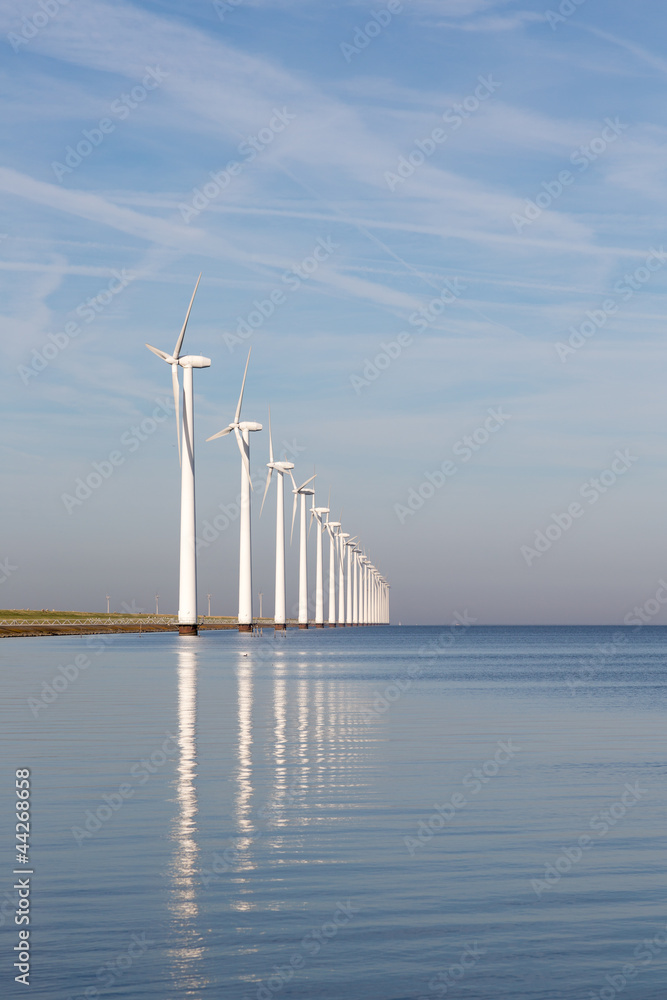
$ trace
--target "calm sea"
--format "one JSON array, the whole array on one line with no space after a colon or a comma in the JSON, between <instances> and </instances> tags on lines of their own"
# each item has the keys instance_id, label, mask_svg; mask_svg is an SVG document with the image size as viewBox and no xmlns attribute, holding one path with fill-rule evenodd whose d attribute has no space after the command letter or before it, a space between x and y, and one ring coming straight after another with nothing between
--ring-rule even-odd
<instances>
[{"instance_id":1,"label":"calm sea","mask_svg":"<svg viewBox=\"0 0 667 1000\"><path fill-rule=\"evenodd\" d=\"M397 1000L418 997L478 1000L614 1000L663 1000L667 996L666 791L667 627L392 627L242 635L215 631L191 640L168 634L2 640L2 683L1 996L232 1000ZM31 771L30 884L30 987L15 982L16 907L13 790L17 768Z\"/></svg>"}]
</instances>

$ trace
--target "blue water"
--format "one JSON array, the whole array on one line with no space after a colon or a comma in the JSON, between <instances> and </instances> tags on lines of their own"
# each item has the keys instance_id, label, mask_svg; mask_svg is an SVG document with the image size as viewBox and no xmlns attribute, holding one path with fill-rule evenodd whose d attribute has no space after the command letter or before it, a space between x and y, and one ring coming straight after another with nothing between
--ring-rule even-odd
<instances>
[{"instance_id":1,"label":"blue water","mask_svg":"<svg viewBox=\"0 0 667 1000\"><path fill-rule=\"evenodd\" d=\"M478 1000L662 999L666 996L665 751L667 628L384 627L290 632L285 638L214 631L193 639L162 635L4 639L0 646L3 679L0 996L258 1000L399 1000L418 997ZM13 799L15 768L32 770L30 988L14 982L15 909Z\"/></svg>"}]
</instances>

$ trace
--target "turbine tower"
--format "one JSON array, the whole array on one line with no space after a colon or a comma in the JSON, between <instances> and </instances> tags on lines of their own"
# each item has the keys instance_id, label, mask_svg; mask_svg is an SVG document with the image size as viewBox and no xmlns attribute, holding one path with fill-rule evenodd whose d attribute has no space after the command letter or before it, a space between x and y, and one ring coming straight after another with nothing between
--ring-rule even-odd
<instances>
[{"instance_id":1,"label":"turbine tower","mask_svg":"<svg viewBox=\"0 0 667 1000\"><path fill-rule=\"evenodd\" d=\"M323 585L322 546L323 515L329 513L330 508L326 507L311 507L311 518L315 517L317 524L316 555L316 595L315 628L324 628Z\"/></svg>"},{"instance_id":2,"label":"turbine tower","mask_svg":"<svg viewBox=\"0 0 667 1000\"><path fill-rule=\"evenodd\" d=\"M293 489L294 499L292 515L292 539L298 499L301 496L300 519L300 551L299 574L299 595L298 628L303 629L308 629L308 594L307 571L307 541L305 496L314 496L314 490L307 488L308 484L317 476L314 475L297 488L292 473L290 472L294 488Z\"/></svg>"},{"instance_id":3,"label":"turbine tower","mask_svg":"<svg viewBox=\"0 0 667 1000\"><path fill-rule=\"evenodd\" d=\"M250 348L246 364L239 398L234 419L227 427L206 439L210 441L234 432L242 459L241 484L239 567L239 599L238 628L240 632L252 632L252 564L251 543L250 492L252 488L249 459L249 432L263 430L260 423L240 420L242 403L251 350Z\"/></svg>"},{"instance_id":4,"label":"turbine tower","mask_svg":"<svg viewBox=\"0 0 667 1000\"><path fill-rule=\"evenodd\" d=\"M277 487L276 528L275 594L274 625L275 630L286 630L285 563L284 493L284 476L294 468L294 464L286 461L274 461L271 426L271 416L269 407L269 456L270 460L267 464L269 470L260 513L260 518L268 491L273 471L278 474Z\"/></svg>"},{"instance_id":5,"label":"turbine tower","mask_svg":"<svg viewBox=\"0 0 667 1000\"><path fill-rule=\"evenodd\" d=\"M171 366L181 478L180 566L178 622L180 635L197 635L197 603L195 485L193 368L208 368L211 364L211 359L201 356L181 356L180 354L190 314L201 277L200 273L174 351L171 355L148 344L148 349ZM182 423L182 437L181 441L179 386L179 368L183 368Z\"/></svg>"}]
</instances>

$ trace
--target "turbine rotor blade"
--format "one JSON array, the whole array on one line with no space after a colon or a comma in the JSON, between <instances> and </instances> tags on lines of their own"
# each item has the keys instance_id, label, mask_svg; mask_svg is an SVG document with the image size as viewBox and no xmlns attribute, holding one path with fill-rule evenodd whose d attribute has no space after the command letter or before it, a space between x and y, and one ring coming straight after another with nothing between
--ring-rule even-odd
<instances>
[{"instance_id":1,"label":"turbine rotor blade","mask_svg":"<svg viewBox=\"0 0 667 1000\"><path fill-rule=\"evenodd\" d=\"M268 410L269 418L268 416L269 430L269 440L270 462L273 463L274 459L272 441L271 419L271 415L270 404Z\"/></svg>"},{"instance_id":2,"label":"turbine rotor blade","mask_svg":"<svg viewBox=\"0 0 667 1000\"><path fill-rule=\"evenodd\" d=\"M268 492L271 479L273 471L273 468L269 468L265 489L260 510L260 517L261 517L264 504Z\"/></svg>"},{"instance_id":3,"label":"turbine rotor blade","mask_svg":"<svg viewBox=\"0 0 667 1000\"><path fill-rule=\"evenodd\" d=\"M298 494L295 490L294 495L294 500L293 504L292 517L290 539L290 545L291 545L293 537L294 526L298 500Z\"/></svg>"},{"instance_id":4,"label":"turbine rotor blade","mask_svg":"<svg viewBox=\"0 0 667 1000\"><path fill-rule=\"evenodd\" d=\"M296 483L293 476L292 471L293 470L288 470L293 486L293 492L296 493L297 491Z\"/></svg>"},{"instance_id":5,"label":"turbine rotor blade","mask_svg":"<svg viewBox=\"0 0 667 1000\"><path fill-rule=\"evenodd\" d=\"M250 347L244 373L241 390L234 419L234 423L238 424L240 417L245 384L250 357L252 347Z\"/></svg>"},{"instance_id":6,"label":"turbine rotor blade","mask_svg":"<svg viewBox=\"0 0 667 1000\"><path fill-rule=\"evenodd\" d=\"M173 357L178 360L179 357L191 310L201 277L201 272L196 283L195 287L187 312L184 323L177 341Z\"/></svg>"},{"instance_id":7,"label":"turbine rotor blade","mask_svg":"<svg viewBox=\"0 0 667 1000\"><path fill-rule=\"evenodd\" d=\"M179 461L179 465L182 465L181 444L180 419L179 384L179 380L178 373L179 365L175 362L172 366L172 382L174 399L176 422L177 437Z\"/></svg>"},{"instance_id":8,"label":"turbine rotor blade","mask_svg":"<svg viewBox=\"0 0 667 1000\"><path fill-rule=\"evenodd\" d=\"M311 515L310 520L307 537L308 538L310 537L310 533L313 525L313 518L316 517L314 510L311 507L311 512L310 510Z\"/></svg>"},{"instance_id":9,"label":"turbine rotor blade","mask_svg":"<svg viewBox=\"0 0 667 1000\"><path fill-rule=\"evenodd\" d=\"M309 484L315 477L316 479L316 473L298 487L299 491Z\"/></svg>"},{"instance_id":10,"label":"turbine rotor blade","mask_svg":"<svg viewBox=\"0 0 667 1000\"><path fill-rule=\"evenodd\" d=\"M146 343L145 346L152 352L160 358L165 361L172 363L175 360L165 352L150 345Z\"/></svg>"},{"instance_id":11,"label":"turbine rotor blade","mask_svg":"<svg viewBox=\"0 0 667 1000\"><path fill-rule=\"evenodd\" d=\"M206 439L207 442L229 434L234 429L234 425L228 425L227 427Z\"/></svg>"},{"instance_id":12,"label":"turbine rotor blade","mask_svg":"<svg viewBox=\"0 0 667 1000\"><path fill-rule=\"evenodd\" d=\"M251 491L253 490L248 457L245 448L243 439L240 431L237 427L233 427L241 455L244 468L247 476Z\"/></svg>"}]
</instances>

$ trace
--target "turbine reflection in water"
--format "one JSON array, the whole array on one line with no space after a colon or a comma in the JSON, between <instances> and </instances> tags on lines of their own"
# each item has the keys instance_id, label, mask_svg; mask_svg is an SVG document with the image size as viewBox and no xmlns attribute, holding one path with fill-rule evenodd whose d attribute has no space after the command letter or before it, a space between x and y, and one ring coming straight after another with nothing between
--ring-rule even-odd
<instances>
[{"instance_id":1,"label":"turbine reflection in water","mask_svg":"<svg viewBox=\"0 0 667 1000\"><path fill-rule=\"evenodd\" d=\"M292 831L291 847L304 842L293 837L298 829L331 821L332 802L345 802L350 781L357 785L352 774L359 761L365 760L379 737L360 721L358 697L349 695L337 680L326 680L326 662L302 654L293 664L291 675L286 661L278 657L273 665L273 716L271 756L274 769L272 786L265 806L256 812L271 839L271 845L279 855L286 842L281 838L288 827Z\"/></svg>"},{"instance_id":2,"label":"turbine reflection in water","mask_svg":"<svg viewBox=\"0 0 667 1000\"><path fill-rule=\"evenodd\" d=\"M284 658L279 657L274 665L274 675L273 679L274 695L274 743L275 777L273 798L269 808L271 825L275 827L286 825L285 808L285 802L287 795L286 736L286 710L287 700Z\"/></svg>"},{"instance_id":3,"label":"turbine reflection in water","mask_svg":"<svg viewBox=\"0 0 667 1000\"><path fill-rule=\"evenodd\" d=\"M171 870L172 885L170 907L174 917L175 945L173 949L173 976L179 987L186 990L199 989L206 985L206 980L196 973L196 964L204 954L204 942L197 928L199 911L197 899L198 878L197 865L199 850L197 842L196 747L196 692L197 655L193 642L185 639L178 650L178 758L175 783L178 812L173 822L172 837L176 845Z\"/></svg>"},{"instance_id":4,"label":"turbine reflection in water","mask_svg":"<svg viewBox=\"0 0 667 1000\"><path fill-rule=\"evenodd\" d=\"M238 885L240 898L231 901L231 908L244 911L255 908L248 897L252 890L245 883L244 872L252 871L255 866L251 853L251 849L256 835L252 814L252 802L254 797L252 752L253 744L253 723L252 719L253 697L253 656L240 651L238 658L236 671L238 691L238 734L235 802L234 806L236 823L239 834L235 840L239 858L235 866L236 872L233 884Z\"/></svg>"},{"instance_id":5,"label":"turbine reflection in water","mask_svg":"<svg viewBox=\"0 0 667 1000\"><path fill-rule=\"evenodd\" d=\"M308 662L302 661L298 664L300 676L297 685L298 725L298 741L297 750L300 776L299 785L299 794L302 800L307 798L310 767L309 742L309 679L303 674L308 672ZM300 822L307 822L307 817L303 816Z\"/></svg>"}]
</instances>

